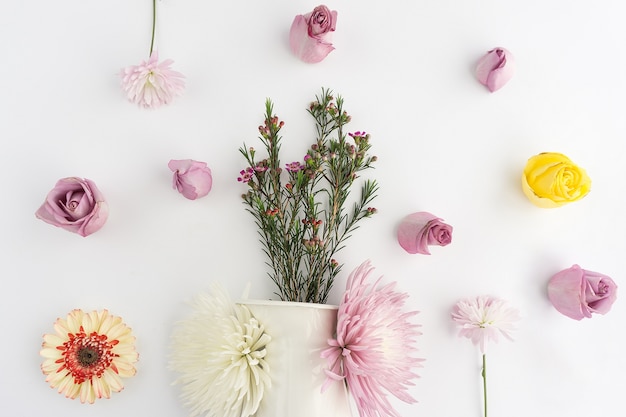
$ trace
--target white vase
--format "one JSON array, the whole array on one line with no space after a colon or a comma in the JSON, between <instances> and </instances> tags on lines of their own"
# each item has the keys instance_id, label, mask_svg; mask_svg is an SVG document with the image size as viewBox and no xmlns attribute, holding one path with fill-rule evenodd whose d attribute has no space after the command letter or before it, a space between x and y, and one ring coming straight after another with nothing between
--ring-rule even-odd
<instances>
[{"instance_id":1,"label":"white vase","mask_svg":"<svg viewBox=\"0 0 626 417\"><path fill-rule=\"evenodd\" d=\"M333 382L322 394L321 389L326 377L324 369L328 367L326 360L320 357L320 352L328 346L327 340L335 336L338 306L321 304L275 301L246 300L239 303L246 305L272 338L267 347L266 359L269 365L272 383L272 387L265 391L263 399L255 417L350 417L350 407L348 394L342 382Z\"/></svg>"}]
</instances>

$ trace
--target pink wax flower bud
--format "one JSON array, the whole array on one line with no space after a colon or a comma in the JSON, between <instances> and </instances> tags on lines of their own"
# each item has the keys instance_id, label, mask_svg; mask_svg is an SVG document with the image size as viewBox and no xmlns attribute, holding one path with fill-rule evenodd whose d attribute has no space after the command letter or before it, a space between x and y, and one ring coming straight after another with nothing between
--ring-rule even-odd
<instances>
[{"instance_id":1,"label":"pink wax flower bud","mask_svg":"<svg viewBox=\"0 0 626 417\"><path fill-rule=\"evenodd\" d=\"M562 270L551 277L548 286L548 297L556 309L561 313L573 319L591 318L593 313L606 314L616 299L617 285L610 277L596 272L588 271L575 264L570 268Z\"/></svg>"},{"instance_id":2,"label":"pink wax flower bud","mask_svg":"<svg viewBox=\"0 0 626 417\"><path fill-rule=\"evenodd\" d=\"M99 230L105 223L108 217L108 207L104 197L93 181L76 177L59 179L55 186L48 194L45 201L34 215L45 222L85 237Z\"/></svg>"},{"instance_id":3,"label":"pink wax flower bud","mask_svg":"<svg viewBox=\"0 0 626 417\"><path fill-rule=\"evenodd\" d=\"M484 85L492 92L496 91L505 85L512 77L515 71L515 63L512 54L506 49L498 47L487 52L478 62L476 69L476 76L479 82Z\"/></svg>"},{"instance_id":4,"label":"pink wax flower bud","mask_svg":"<svg viewBox=\"0 0 626 417\"><path fill-rule=\"evenodd\" d=\"M411 254L424 254L431 255L428 246L431 245L446 246L451 242L453 227L443 222L443 220L432 214L427 212L416 212L405 217L399 226L397 232L397 238L401 247Z\"/></svg>"},{"instance_id":5,"label":"pink wax flower bud","mask_svg":"<svg viewBox=\"0 0 626 417\"><path fill-rule=\"evenodd\" d=\"M335 31L337 16L337 12L329 10L325 5L316 6L313 11L304 15L298 15L295 17L290 30L289 38L291 51L301 60L308 63L316 63L322 61L334 48L331 41L332 32Z\"/></svg>"},{"instance_id":6,"label":"pink wax flower bud","mask_svg":"<svg viewBox=\"0 0 626 417\"><path fill-rule=\"evenodd\" d=\"M206 196L212 188L212 174L210 169L205 162L201 162L189 159L184 160L170 160L168 167L174 172L173 179L173 188L176 189L185 197L192 200Z\"/></svg>"}]
</instances>

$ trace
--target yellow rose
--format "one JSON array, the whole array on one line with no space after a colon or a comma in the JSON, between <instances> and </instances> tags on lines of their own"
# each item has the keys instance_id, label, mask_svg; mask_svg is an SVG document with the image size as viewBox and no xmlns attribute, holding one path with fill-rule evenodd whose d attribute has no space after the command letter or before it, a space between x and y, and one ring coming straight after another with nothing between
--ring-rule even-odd
<instances>
[{"instance_id":1,"label":"yellow rose","mask_svg":"<svg viewBox=\"0 0 626 417\"><path fill-rule=\"evenodd\" d=\"M591 181L584 170L573 163L568 157L559 153L545 152L531 157L527 163L522 176L522 183L523 191L534 205L544 208L554 208L580 199L587 195L591 187Z\"/></svg>"}]
</instances>

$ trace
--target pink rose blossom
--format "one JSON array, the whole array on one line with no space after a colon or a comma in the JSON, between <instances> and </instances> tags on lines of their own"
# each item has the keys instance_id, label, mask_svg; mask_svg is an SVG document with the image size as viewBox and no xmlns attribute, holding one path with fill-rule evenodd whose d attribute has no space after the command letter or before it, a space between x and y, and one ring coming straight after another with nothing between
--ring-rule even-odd
<instances>
[{"instance_id":1,"label":"pink rose blossom","mask_svg":"<svg viewBox=\"0 0 626 417\"><path fill-rule=\"evenodd\" d=\"M474 345L478 345L482 353L485 353L487 342L491 340L497 343L500 335L512 341L510 333L515 329L513 323L519 319L519 313L516 309L511 307L503 300L488 296L478 296L478 297L461 300L454 306L451 314L453 321L457 323L460 329L459 336L468 338L472 341Z\"/></svg>"},{"instance_id":2,"label":"pink rose blossom","mask_svg":"<svg viewBox=\"0 0 626 417\"><path fill-rule=\"evenodd\" d=\"M212 172L205 162L201 162L189 159L184 160L170 160L168 167L174 172L173 177L173 188L176 189L185 197L192 200L206 196L212 188Z\"/></svg>"},{"instance_id":3,"label":"pink rose blossom","mask_svg":"<svg viewBox=\"0 0 626 417\"><path fill-rule=\"evenodd\" d=\"M552 276L548 285L548 297L556 309L561 313L573 319L591 318L593 313L606 314L611 308L616 299L617 286L611 278L602 274L582 269L578 264L561 271Z\"/></svg>"},{"instance_id":4,"label":"pink rose blossom","mask_svg":"<svg viewBox=\"0 0 626 417\"><path fill-rule=\"evenodd\" d=\"M158 64L158 54L155 50L151 55L148 61L144 61L140 64L135 66L129 66L121 71L122 83L122 88L126 93L128 100L145 108L155 108L171 102L175 96L180 96L184 90L184 75L170 68L173 61L169 59Z\"/></svg>"},{"instance_id":5,"label":"pink rose blossom","mask_svg":"<svg viewBox=\"0 0 626 417\"><path fill-rule=\"evenodd\" d=\"M316 6L313 11L304 15L298 15L295 17L290 30L290 47L293 53L301 60L308 63L316 63L322 61L331 51L335 49L332 45L331 36L335 30L337 17L337 11L331 11L324 5Z\"/></svg>"},{"instance_id":6,"label":"pink rose blossom","mask_svg":"<svg viewBox=\"0 0 626 417\"><path fill-rule=\"evenodd\" d=\"M484 85L492 92L496 91L505 85L512 77L515 71L515 63L512 55L508 50L498 47L487 52L478 62L476 69L476 76L479 82Z\"/></svg>"},{"instance_id":7,"label":"pink rose blossom","mask_svg":"<svg viewBox=\"0 0 626 417\"><path fill-rule=\"evenodd\" d=\"M85 237L99 230L105 223L108 217L108 207L104 197L93 181L75 177L60 179L48 194L44 203L35 213L36 217L48 223Z\"/></svg>"},{"instance_id":8,"label":"pink rose blossom","mask_svg":"<svg viewBox=\"0 0 626 417\"><path fill-rule=\"evenodd\" d=\"M367 281L372 268L367 260L350 274L339 309L336 338L328 341L330 347L322 351L321 357L328 360L327 378L322 389L335 381L344 380L355 401L361 417L374 417L399 416L387 398L387 392L407 403L414 403L415 399L407 392L407 387L413 385L412 380L418 377L411 369L421 367L422 359L414 357L416 337L422 334L417 329L419 325L411 323L409 319L418 313L417 311L405 312L404 308L408 294L395 291L395 282L382 286L380 277L373 285Z\"/></svg>"},{"instance_id":9,"label":"pink rose blossom","mask_svg":"<svg viewBox=\"0 0 626 417\"><path fill-rule=\"evenodd\" d=\"M445 223L439 218L428 212L417 212L409 215L404 218L398 228L397 233L397 238L401 247L411 254L430 254L428 246L431 245L445 246L451 243L453 227Z\"/></svg>"}]
</instances>

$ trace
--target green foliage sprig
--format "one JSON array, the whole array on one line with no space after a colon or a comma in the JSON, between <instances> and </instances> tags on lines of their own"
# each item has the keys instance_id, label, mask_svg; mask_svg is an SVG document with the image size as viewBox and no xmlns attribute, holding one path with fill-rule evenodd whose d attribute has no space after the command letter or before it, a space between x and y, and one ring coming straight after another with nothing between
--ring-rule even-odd
<instances>
[{"instance_id":1,"label":"green foliage sprig","mask_svg":"<svg viewBox=\"0 0 626 417\"><path fill-rule=\"evenodd\" d=\"M353 231L358 228L359 221L375 213L376 209L369 206L376 195L378 186L375 180L359 181L359 173L371 168L377 157L368 155L370 135L359 131L345 135L344 126L352 120L344 109L342 97L334 98L331 90L322 89L322 93L310 104L308 112L315 119L317 138L307 151L302 161L291 162L282 167L280 161L281 137L279 133L284 124L274 113L272 100L266 99L264 124L259 127L260 139L267 153L266 158L258 159L256 149L245 145L239 149L248 166L240 172L239 181L248 185L248 192L242 196L248 212L253 215L270 271L269 275L278 288L277 294L282 300L317 303L325 303L335 278L343 266L335 258L335 254L342 249ZM350 190L357 182L361 183L361 196L347 209Z\"/></svg>"}]
</instances>

